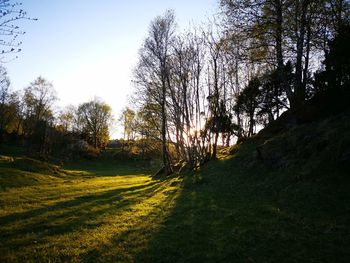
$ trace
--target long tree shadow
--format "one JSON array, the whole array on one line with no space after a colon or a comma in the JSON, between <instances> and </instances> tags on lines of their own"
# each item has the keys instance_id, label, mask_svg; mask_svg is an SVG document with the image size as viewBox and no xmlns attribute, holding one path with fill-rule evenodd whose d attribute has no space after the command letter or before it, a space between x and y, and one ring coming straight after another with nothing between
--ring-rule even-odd
<instances>
[{"instance_id":1,"label":"long tree shadow","mask_svg":"<svg viewBox=\"0 0 350 263\"><path fill-rule=\"evenodd\" d=\"M153 182L145 185L141 185L137 186L123 188L121 189L116 189L97 194L95 193L76 197L71 200L57 203L51 206L44 207L37 209L35 209L20 213L16 213L5 216L0 217L0 224L3 226L9 223L12 223L16 221L21 221L35 217L39 216L47 212L59 210L82 205L83 203L98 202L105 202L105 199L112 198L117 198L124 192L137 191L138 189L142 189L149 186L156 184L157 183Z\"/></svg>"},{"instance_id":2,"label":"long tree shadow","mask_svg":"<svg viewBox=\"0 0 350 263\"><path fill-rule=\"evenodd\" d=\"M180 195L173 210L163 223L163 227L153 236L147 248L139 253L135 258L135 262L232 262L230 255L221 255L222 233L226 231L225 218L221 217L223 214L220 207L222 200L207 193L203 193L194 189L189 189L185 186Z\"/></svg>"},{"instance_id":3,"label":"long tree shadow","mask_svg":"<svg viewBox=\"0 0 350 263\"><path fill-rule=\"evenodd\" d=\"M136 254L138 254L143 248L147 247L149 242L162 226L163 222L171 212L174 205L181 192L180 181L170 179L162 181L161 187L152 192L152 197L142 205L147 207L147 212L138 215L137 211L132 219L130 219L128 228L123 231L115 233L107 244L103 244L97 248L94 248L90 250L81 257L82 261L87 262L133 262Z\"/></svg>"},{"instance_id":4,"label":"long tree shadow","mask_svg":"<svg viewBox=\"0 0 350 263\"><path fill-rule=\"evenodd\" d=\"M85 195L77 197L72 200L61 202L51 206L37 209L22 213L11 214L0 218L1 231L0 236L1 243L6 244L7 248L17 249L27 245L33 240L25 240L26 233L34 234L36 239L40 241L49 236L60 235L84 228L91 230L98 227L103 223L99 222L98 218L102 217L106 214L113 214L117 216L129 207L140 202L143 199L151 196L161 187L158 182L153 181L142 185L107 191L102 193ZM94 220L97 223L89 223Z\"/></svg>"}]
</instances>

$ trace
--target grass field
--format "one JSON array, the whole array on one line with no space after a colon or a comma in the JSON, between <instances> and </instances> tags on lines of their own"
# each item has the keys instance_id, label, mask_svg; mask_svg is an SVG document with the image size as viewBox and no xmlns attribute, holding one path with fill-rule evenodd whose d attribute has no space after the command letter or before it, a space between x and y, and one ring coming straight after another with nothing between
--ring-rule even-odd
<instances>
[{"instance_id":1,"label":"grass field","mask_svg":"<svg viewBox=\"0 0 350 263\"><path fill-rule=\"evenodd\" d=\"M160 226L170 212L179 193L179 180L175 178L165 181L155 181L147 174L140 173L140 168L122 165L111 165L100 163L94 169L94 165L81 163L85 170L78 170L72 164L62 173L52 173L46 170L47 174L32 171L39 166L28 165L24 171L20 164L25 161L19 157L15 161L2 155L0 173L2 190L0 194L0 262L28 262L107 261L113 262L120 261L132 262L135 256L143 251L147 246L153 234L159 230Z\"/></svg>"},{"instance_id":2,"label":"grass field","mask_svg":"<svg viewBox=\"0 0 350 263\"><path fill-rule=\"evenodd\" d=\"M348 181L340 180L329 184L326 177L296 181L292 174L280 174L263 169L243 168L240 159L235 157L223 158L205 166L198 172L175 176L164 180L156 180L149 176L152 172L147 165L101 161L97 162L78 162L65 166L63 170L51 165L27 158L2 155L0 159L0 262L350 262L349 200Z\"/></svg>"}]
</instances>

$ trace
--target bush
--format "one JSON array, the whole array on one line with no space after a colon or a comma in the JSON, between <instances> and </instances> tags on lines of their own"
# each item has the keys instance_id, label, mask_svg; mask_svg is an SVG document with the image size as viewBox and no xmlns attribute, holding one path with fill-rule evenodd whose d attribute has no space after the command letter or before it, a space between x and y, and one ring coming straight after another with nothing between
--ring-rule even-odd
<instances>
[{"instance_id":1,"label":"bush","mask_svg":"<svg viewBox=\"0 0 350 263\"><path fill-rule=\"evenodd\" d=\"M71 151L72 151L74 155L78 155L81 157L88 159L93 159L97 158L100 154L100 150L93 147L83 140L77 140L71 147Z\"/></svg>"}]
</instances>

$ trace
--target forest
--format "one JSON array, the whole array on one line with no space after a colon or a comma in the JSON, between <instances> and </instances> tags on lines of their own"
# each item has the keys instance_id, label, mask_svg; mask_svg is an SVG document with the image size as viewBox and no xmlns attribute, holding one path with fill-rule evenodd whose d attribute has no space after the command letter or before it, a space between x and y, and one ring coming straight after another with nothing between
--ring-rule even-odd
<instances>
[{"instance_id":1,"label":"forest","mask_svg":"<svg viewBox=\"0 0 350 263\"><path fill-rule=\"evenodd\" d=\"M57 106L58 99L53 83L42 76L33 76L33 80L24 90L13 89L6 66L12 58L21 55L22 22L35 24L37 19L21 9L22 4L11 0L0 0L0 177L0 261L5 262L348 262L350 258L348 247L350 240L349 179L350 165L350 2L345 0L221 0L216 2L218 12L202 24L193 24L179 31L176 11L169 9L152 20L138 51L137 61L132 70L129 104L114 117L111 106L97 96L86 102L61 108ZM123 128L121 138L111 138L111 130L116 124Z\"/></svg>"}]
</instances>

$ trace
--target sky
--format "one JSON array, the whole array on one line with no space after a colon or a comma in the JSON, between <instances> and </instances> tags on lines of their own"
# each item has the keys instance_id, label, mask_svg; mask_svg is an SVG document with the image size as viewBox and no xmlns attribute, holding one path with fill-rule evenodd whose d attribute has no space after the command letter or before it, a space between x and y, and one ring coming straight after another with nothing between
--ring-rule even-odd
<instances>
[{"instance_id":1,"label":"sky","mask_svg":"<svg viewBox=\"0 0 350 263\"><path fill-rule=\"evenodd\" d=\"M5 64L12 83L12 89L17 90L25 88L37 77L41 76L52 82L58 98L57 106L62 107L72 104L76 106L97 97L104 101L112 107L114 118L118 119L123 108L128 105L128 96L132 94L132 69L137 64L138 51L147 35L150 22L157 16L163 14L168 9L174 9L179 32L183 31L191 24L198 24L205 21L218 11L218 0L106 0L102 1L92 0L22 0L23 8L30 17L37 18L39 21L23 21L18 25L27 33L21 37L22 45L22 52L18 54L18 58ZM120 129L113 127L111 136L115 138L120 136Z\"/></svg>"}]
</instances>

